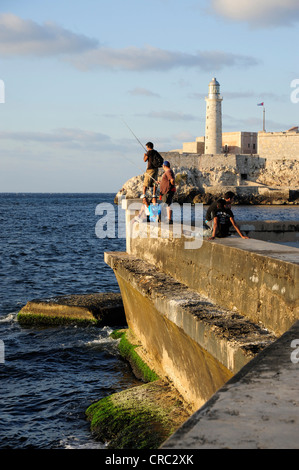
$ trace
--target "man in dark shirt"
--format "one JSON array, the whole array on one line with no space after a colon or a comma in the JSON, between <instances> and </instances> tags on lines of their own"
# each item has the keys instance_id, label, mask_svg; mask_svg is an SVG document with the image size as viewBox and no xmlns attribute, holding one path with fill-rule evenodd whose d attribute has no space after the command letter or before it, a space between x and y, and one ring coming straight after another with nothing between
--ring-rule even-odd
<instances>
[{"instance_id":1,"label":"man in dark shirt","mask_svg":"<svg viewBox=\"0 0 299 470\"><path fill-rule=\"evenodd\" d=\"M218 202L218 200L215 200L209 207L206 213L206 218L205 222L207 226L211 229L213 228L214 213L217 208ZM228 191L224 196L223 200L224 200L226 205L230 208L231 208L231 204L233 203L235 198L235 194L231 191Z\"/></svg>"},{"instance_id":2,"label":"man in dark shirt","mask_svg":"<svg viewBox=\"0 0 299 470\"><path fill-rule=\"evenodd\" d=\"M145 197L147 188L153 187L153 196L157 195L156 194L157 184L158 172L158 168L154 166L153 162L154 154L157 151L153 149L154 146L152 142L148 142L146 145L146 149L147 151L144 155L144 162L147 162L147 169L144 176L143 193L143 197Z\"/></svg>"},{"instance_id":3,"label":"man in dark shirt","mask_svg":"<svg viewBox=\"0 0 299 470\"><path fill-rule=\"evenodd\" d=\"M241 238L247 239L248 237L243 235L235 222L233 213L224 199L219 199L216 204L216 208L211 214L213 218L213 230L212 235L209 240L217 238L224 238L229 236L229 230L232 225Z\"/></svg>"}]
</instances>

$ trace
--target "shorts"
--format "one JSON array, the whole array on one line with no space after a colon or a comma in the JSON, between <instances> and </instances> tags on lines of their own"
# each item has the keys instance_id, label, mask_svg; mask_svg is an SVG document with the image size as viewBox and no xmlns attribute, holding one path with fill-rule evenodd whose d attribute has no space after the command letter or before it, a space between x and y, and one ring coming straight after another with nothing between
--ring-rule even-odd
<instances>
[{"instance_id":1,"label":"shorts","mask_svg":"<svg viewBox=\"0 0 299 470\"><path fill-rule=\"evenodd\" d=\"M158 172L158 168L154 169L150 169L146 170L144 177L144 186L148 187L152 187L156 185L157 184Z\"/></svg>"},{"instance_id":2,"label":"shorts","mask_svg":"<svg viewBox=\"0 0 299 470\"><path fill-rule=\"evenodd\" d=\"M172 200L174 195L174 193L175 192L171 191L163 195L162 196L162 202L167 204L167 206L170 206L172 204Z\"/></svg>"}]
</instances>

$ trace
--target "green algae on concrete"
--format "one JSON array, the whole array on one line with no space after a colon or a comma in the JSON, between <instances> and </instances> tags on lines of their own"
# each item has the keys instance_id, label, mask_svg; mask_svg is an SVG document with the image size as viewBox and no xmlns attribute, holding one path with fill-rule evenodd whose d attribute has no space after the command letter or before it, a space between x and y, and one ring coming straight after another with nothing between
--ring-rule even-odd
<instances>
[{"instance_id":1,"label":"green algae on concrete","mask_svg":"<svg viewBox=\"0 0 299 470\"><path fill-rule=\"evenodd\" d=\"M24 313L20 311L17 316L17 319L21 326L59 326L75 324L75 325L86 326L92 324L96 325L98 320L94 319L87 319L67 316L49 316L38 314L28 312Z\"/></svg>"},{"instance_id":2,"label":"green algae on concrete","mask_svg":"<svg viewBox=\"0 0 299 470\"><path fill-rule=\"evenodd\" d=\"M110 336L114 339L120 339L119 346L118 344L119 351L123 358L127 360L130 364L136 377L146 382L151 382L160 378L141 358L136 351L139 346L131 343L128 339L128 334L129 330L115 330Z\"/></svg>"},{"instance_id":3,"label":"green algae on concrete","mask_svg":"<svg viewBox=\"0 0 299 470\"><path fill-rule=\"evenodd\" d=\"M91 423L91 431L98 440L107 443L108 449L156 449L179 427L188 419L191 413L188 406L174 387L169 383L159 378L142 359L138 354L138 345L134 344L134 337L129 329L124 330L116 330L110 335L115 339L120 339L119 350L122 356L130 363L135 375L147 383L106 397L91 405L86 411L87 418Z\"/></svg>"},{"instance_id":4,"label":"green algae on concrete","mask_svg":"<svg viewBox=\"0 0 299 470\"><path fill-rule=\"evenodd\" d=\"M186 409L185 405L175 389L169 384L161 380L157 381L138 386L104 398L90 406L86 412L87 419L91 422L91 431L98 440L108 443L107 445L108 449L158 449L166 439L179 427L188 419L190 415Z\"/></svg>"}]
</instances>

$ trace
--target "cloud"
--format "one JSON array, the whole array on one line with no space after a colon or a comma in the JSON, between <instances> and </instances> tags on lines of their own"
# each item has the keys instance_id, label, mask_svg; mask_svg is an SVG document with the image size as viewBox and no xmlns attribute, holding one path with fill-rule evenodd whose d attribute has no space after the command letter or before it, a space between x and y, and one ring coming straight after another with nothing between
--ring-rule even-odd
<instances>
[{"instance_id":1,"label":"cloud","mask_svg":"<svg viewBox=\"0 0 299 470\"><path fill-rule=\"evenodd\" d=\"M225 125L226 130L224 130L225 133L228 129L233 130L243 128L249 131L251 130L254 131L262 129L262 117L258 118L259 117L250 117L242 119L229 115L223 115L223 122ZM291 127L291 123L285 123L276 121L266 118L266 130L269 132L280 131L284 131Z\"/></svg>"},{"instance_id":2,"label":"cloud","mask_svg":"<svg viewBox=\"0 0 299 470\"><path fill-rule=\"evenodd\" d=\"M83 35L79 35L67 30L52 22L46 22L42 26L31 20L24 20L13 14L0 14L0 54L3 56L25 56L23 55L46 56L79 53L98 46L98 41Z\"/></svg>"},{"instance_id":3,"label":"cloud","mask_svg":"<svg viewBox=\"0 0 299 470\"><path fill-rule=\"evenodd\" d=\"M223 99L228 100L248 98L252 98L256 95L252 92L229 92L225 91L224 93L221 93ZM194 92L196 93L191 93L187 96L191 99L200 100L204 100L208 93L209 92L204 93Z\"/></svg>"},{"instance_id":4,"label":"cloud","mask_svg":"<svg viewBox=\"0 0 299 470\"><path fill-rule=\"evenodd\" d=\"M164 71L179 67L197 67L206 70L218 70L226 66L248 67L249 66L257 65L258 61L252 57L218 51L210 51L198 52L193 54L176 51L170 51L148 45L141 48L133 47L133 46L121 49L114 49L107 47L100 47L94 50L87 51L81 54L77 57L72 57L68 60L77 68L83 70L87 70L97 68L105 68L113 70L126 70L133 71L140 70L147 71L149 70Z\"/></svg>"},{"instance_id":5,"label":"cloud","mask_svg":"<svg viewBox=\"0 0 299 470\"><path fill-rule=\"evenodd\" d=\"M186 114L181 112L163 111L152 111L146 115L146 117L171 121L189 121L198 120L198 117L190 114Z\"/></svg>"},{"instance_id":6,"label":"cloud","mask_svg":"<svg viewBox=\"0 0 299 470\"><path fill-rule=\"evenodd\" d=\"M39 24L31 20L25 20L13 14L0 14L0 56L4 57L17 56L30 56L41 57L57 56L82 71L97 69L136 71L167 71L178 67L197 68L214 71L227 67L247 67L257 65L258 61L253 57L220 51L199 51L192 53L166 50L148 45L141 47L134 46L119 48L114 48L101 45L98 40L82 34L77 34L60 26L52 21Z\"/></svg>"},{"instance_id":7,"label":"cloud","mask_svg":"<svg viewBox=\"0 0 299 470\"><path fill-rule=\"evenodd\" d=\"M134 96L141 96L156 97L160 97L160 95L156 93L150 91L150 90L138 87L134 89L129 91L128 93Z\"/></svg>"},{"instance_id":8,"label":"cloud","mask_svg":"<svg viewBox=\"0 0 299 470\"><path fill-rule=\"evenodd\" d=\"M182 132L175 134L172 136L173 140L174 140L181 143L182 142L186 142L195 141L196 137L197 136L193 136L195 135L187 131L182 131Z\"/></svg>"},{"instance_id":9,"label":"cloud","mask_svg":"<svg viewBox=\"0 0 299 470\"><path fill-rule=\"evenodd\" d=\"M218 15L222 16L235 21L247 22L253 27L258 28L262 27L285 26L291 25L299 21L299 5L298 0L238 0L237 5L235 0L210 0L211 5L210 10Z\"/></svg>"},{"instance_id":10,"label":"cloud","mask_svg":"<svg viewBox=\"0 0 299 470\"><path fill-rule=\"evenodd\" d=\"M231 92L227 91L223 91L221 94L224 100L236 100L249 99L258 101L264 101L268 100L270 102L285 102L289 99L289 95L279 95L274 93L268 92L262 92L256 93L252 91L247 91L241 92L235 91ZM198 100L204 100L208 93L200 93L196 92L188 94L188 98Z\"/></svg>"},{"instance_id":11,"label":"cloud","mask_svg":"<svg viewBox=\"0 0 299 470\"><path fill-rule=\"evenodd\" d=\"M94 151L98 151L103 145L108 146L112 145L109 136L106 135L99 132L89 131L71 128L62 128L48 132L4 131L0 132L0 138L2 141L7 140L12 141L15 143L19 142L25 145L26 143L49 145L56 148L58 147L68 149L78 149Z\"/></svg>"}]
</instances>

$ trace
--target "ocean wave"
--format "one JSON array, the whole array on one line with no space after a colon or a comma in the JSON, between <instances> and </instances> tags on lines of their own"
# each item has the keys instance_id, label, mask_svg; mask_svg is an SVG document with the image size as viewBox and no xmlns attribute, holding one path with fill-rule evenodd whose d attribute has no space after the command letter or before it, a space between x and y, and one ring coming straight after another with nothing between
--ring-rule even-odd
<instances>
[{"instance_id":1,"label":"ocean wave","mask_svg":"<svg viewBox=\"0 0 299 470\"><path fill-rule=\"evenodd\" d=\"M12 312L8 314L7 314L2 317L0 317L0 323L8 323L17 322L17 318L18 312Z\"/></svg>"}]
</instances>

